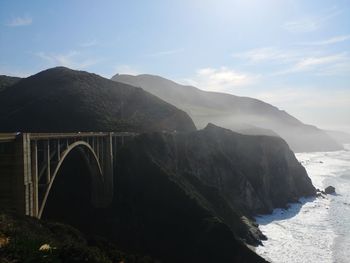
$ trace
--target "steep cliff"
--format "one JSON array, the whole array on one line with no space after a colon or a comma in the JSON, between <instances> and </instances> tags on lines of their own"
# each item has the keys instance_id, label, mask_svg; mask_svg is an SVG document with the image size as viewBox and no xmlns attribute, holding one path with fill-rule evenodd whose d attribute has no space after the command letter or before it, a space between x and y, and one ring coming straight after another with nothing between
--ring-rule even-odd
<instances>
[{"instance_id":1,"label":"steep cliff","mask_svg":"<svg viewBox=\"0 0 350 263\"><path fill-rule=\"evenodd\" d=\"M191 261L196 262L265 262L249 250L243 243L257 245L263 236L254 223L251 216L258 213L270 212L274 207L282 207L302 196L315 195L315 190L305 170L298 162L286 143L281 138L265 136L245 136L209 124L204 130L186 133L155 133L141 135L124 146L117 156L115 185L116 195L105 225L109 236L122 245L142 253L149 253L169 262ZM107 224L115 226L110 229Z\"/></svg>"},{"instance_id":2,"label":"steep cliff","mask_svg":"<svg viewBox=\"0 0 350 263\"><path fill-rule=\"evenodd\" d=\"M172 105L141 89L125 84L117 83L94 74L81 71L77 71L62 67L58 67L43 71L30 77L23 79L1 92L0 99L0 131L5 132L28 131L34 132L103 131L153 131L172 130L186 131L195 130L195 126L190 118L186 113Z\"/></svg>"}]
</instances>

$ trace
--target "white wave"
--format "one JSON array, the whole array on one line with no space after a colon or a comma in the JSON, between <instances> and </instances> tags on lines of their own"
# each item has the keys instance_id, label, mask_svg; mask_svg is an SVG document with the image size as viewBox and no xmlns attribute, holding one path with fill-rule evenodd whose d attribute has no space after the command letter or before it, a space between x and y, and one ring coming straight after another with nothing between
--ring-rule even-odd
<instances>
[{"instance_id":1,"label":"white wave","mask_svg":"<svg viewBox=\"0 0 350 263\"><path fill-rule=\"evenodd\" d=\"M269 239L263 242L263 246L259 246L256 250L256 252L271 262L283 262L287 263L296 262L317 262L324 263L337 262L341 263L350 262L350 159L350 145L347 145L344 151L330 152L304 153L296 154L297 159L303 164L316 188L322 189L329 185L333 185L336 187L337 195L329 195L325 198L317 198L301 199L301 204L292 204L289 210L275 209L271 215L267 215L256 218L261 230Z\"/></svg>"}]
</instances>

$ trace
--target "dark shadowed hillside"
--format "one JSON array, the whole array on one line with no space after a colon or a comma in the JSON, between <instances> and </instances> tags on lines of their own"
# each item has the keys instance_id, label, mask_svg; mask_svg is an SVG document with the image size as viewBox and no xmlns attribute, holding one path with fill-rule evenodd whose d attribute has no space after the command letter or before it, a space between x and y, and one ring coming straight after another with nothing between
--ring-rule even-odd
<instances>
[{"instance_id":1,"label":"dark shadowed hillside","mask_svg":"<svg viewBox=\"0 0 350 263\"><path fill-rule=\"evenodd\" d=\"M17 77L13 77L4 75L0 75L0 91L2 91L6 89L8 87L13 85L18 82L21 78Z\"/></svg>"},{"instance_id":2,"label":"dark shadowed hillside","mask_svg":"<svg viewBox=\"0 0 350 263\"><path fill-rule=\"evenodd\" d=\"M198 128L203 128L210 122L223 127L228 128L246 134L253 134L272 135L276 133L286 140L287 142L294 151L314 151L337 150L343 148L335 141L328 134L314 126L305 124L287 113L271 105L256 99L245 97L240 97L228 94L204 91L192 86L183 86L164 78L150 75L142 75L134 76L117 74L112 79L116 81L140 87L183 110L189 114Z\"/></svg>"},{"instance_id":3,"label":"dark shadowed hillside","mask_svg":"<svg viewBox=\"0 0 350 263\"><path fill-rule=\"evenodd\" d=\"M102 238L88 237L71 226L60 223L44 221L29 217L1 214L0 215L0 262L5 263L26 262L31 263L79 263L83 262L92 263L117 263L121 262L130 263L147 263L160 262L149 257L137 255L132 255L122 252L113 244ZM39 249L44 247L47 249Z\"/></svg>"},{"instance_id":4,"label":"dark shadowed hillside","mask_svg":"<svg viewBox=\"0 0 350 263\"><path fill-rule=\"evenodd\" d=\"M288 202L295 201L302 196L315 195L315 190L305 170L296 159L286 143L281 138L265 136L245 136L210 124L203 130L187 133L156 133L140 135L124 146L118 154L115 178L116 193L110 214L104 216L107 235L119 244L139 253L153 255L167 262L202 262L265 262L243 245L243 241L256 246L263 237L250 217L257 213L269 212L275 207L285 207Z\"/></svg>"},{"instance_id":5,"label":"dark shadowed hillside","mask_svg":"<svg viewBox=\"0 0 350 263\"><path fill-rule=\"evenodd\" d=\"M187 114L174 106L143 90L129 85L115 82L87 72L71 70L63 67L49 69L27 78L23 79L11 87L1 92L0 99L0 131L5 132L24 131L47 132L74 131L154 131L169 130L189 131L195 129L193 122Z\"/></svg>"}]
</instances>

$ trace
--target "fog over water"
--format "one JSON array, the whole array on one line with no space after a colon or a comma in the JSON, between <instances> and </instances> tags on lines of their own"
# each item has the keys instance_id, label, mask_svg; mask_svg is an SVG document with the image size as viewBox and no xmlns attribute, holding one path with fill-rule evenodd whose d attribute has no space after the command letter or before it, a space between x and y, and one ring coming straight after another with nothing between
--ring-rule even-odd
<instances>
[{"instance_id":1,"label":"fog over water","mask_svg":"<svg viewBox=\"0 0 350 263\"><path fill-rule=\"evenodd\" d=\"M349 248L350 246L350 145L345 145L345 150L333 152L300 153L295 155L299 161L304 165L316 188L324 189L328 185L335 186L337 195L328 195L324 198L315 198L301 199L301 204L292 204L289 210L275 209L272 215L257 217L257 221L260 225L260 228L269 239L263 242L264 246L257 247L257 253L272 262L321 262L326 263L333 262L342 263L349 262L350 252Z\"/></svg>"}]
</instances>

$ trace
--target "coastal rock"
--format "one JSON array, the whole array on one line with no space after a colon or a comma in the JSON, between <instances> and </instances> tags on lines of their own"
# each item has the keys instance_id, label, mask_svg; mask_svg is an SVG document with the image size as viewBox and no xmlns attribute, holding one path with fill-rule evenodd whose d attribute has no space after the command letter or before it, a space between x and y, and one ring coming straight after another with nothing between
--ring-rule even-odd
<instances>
[{"instance_id":1,"label":"coastal rock","mask_svg":"<svg viewBox=\"0 0 350 263\"><path fill-rule=\"evenodd\" d=\"M335 187L331 186L327 186L329 187L326 187L324 192L327 194L334 194L335 192Z\"/></svg>"},{"instance_id":2,"label":"coastal rock","mask_svg":"<svg viewBox=\"0 0 350 263\"><path fill-rule=\"evenodd\" d=\"M316 190L316 197L318 197L325 198L326 192L322 190L321 191L318 187Z\"/></svg>"}]
</instances>

